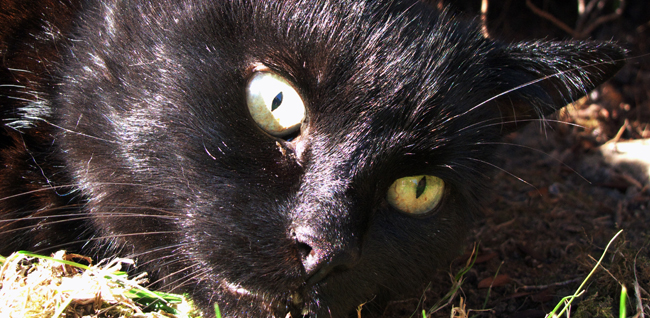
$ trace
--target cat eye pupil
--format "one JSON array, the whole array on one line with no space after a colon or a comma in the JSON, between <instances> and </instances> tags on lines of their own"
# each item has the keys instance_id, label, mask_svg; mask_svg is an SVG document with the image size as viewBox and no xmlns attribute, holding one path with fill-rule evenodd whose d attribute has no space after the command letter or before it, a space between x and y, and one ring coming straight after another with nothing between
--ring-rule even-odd
<instances>
[{"instance_id":1,"label":"cat eye pupil","mask_svg":"<svg viewBox=\"0 0 650 318\"><path fill-rule=\"evenodd\" d=\"M416 199L418 199L424 192L426 188L426 178L424 175L419 181L416 188Z\"/></svg>"},{"instance_id":2,"label":"cat eye pupil","mask_svg":"<svg viewBox=\"0 0 650 318\"><path fill-rule=\"evenodd\" d=\"M283 98L283 94L281 91L279 94L275 96L276 97L272 100L271 111L277 110L276 109L281 105Z\"/></svg>"}]
</instances>

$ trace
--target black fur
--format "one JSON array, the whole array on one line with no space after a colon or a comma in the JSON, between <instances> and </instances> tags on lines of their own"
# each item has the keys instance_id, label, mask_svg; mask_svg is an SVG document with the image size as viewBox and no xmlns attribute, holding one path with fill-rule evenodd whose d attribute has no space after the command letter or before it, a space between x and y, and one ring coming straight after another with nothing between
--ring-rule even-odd
<instances>
[{"instance_id":1,"label":"black fur","mask_svg":"<svg viewBox=\"0 0 650 318\"><path fill-rule=\"evenodd\" d=\"M496 140L524 123L541 118L581 96L612 75L623 65L624 51L612 43L572 42L543 42L507 44L482 37L477 27L415 1L311 0L262 1L156 0L35 1L3 0L1 18L0 101L4 128L0 131L0 254L20 249L51 251L62 248L97 256L118 254L137 258L141 270L150 271L160 287L190 293L208 316L217 302L226 317L300 317L347 317L362 302L370 315L378 314L387 300L416 292L435 273L434 269L458 252L458 246L477 209ZM286 140L267 136L253 121L246 107L245 88L254 66L261 63L294 82L308 106L308 115L296 139ZM439 176L447 183L443 201L433 214L417 218L399 212L386 202L386 190L396 178L424 174Z\"/></svg>"}]
</instances>

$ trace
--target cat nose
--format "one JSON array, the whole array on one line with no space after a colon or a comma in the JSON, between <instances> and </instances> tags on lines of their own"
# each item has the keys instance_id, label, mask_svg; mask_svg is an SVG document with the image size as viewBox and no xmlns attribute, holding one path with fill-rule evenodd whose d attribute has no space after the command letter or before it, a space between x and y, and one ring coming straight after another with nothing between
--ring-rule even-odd
<instances>
[{"instance_id":1,"label":"cat nose","mask_svg":"<svg viewBox=\"0 0 650 318\"><path fill-rule=\"evenodd\" d=\"M306 283L314 284L328 276L330 273L341 270L345 270L354 267L358 262L360 258L360 249L356 239L343 240L339 238L335 239L327 239L328 235L316 235L311 229L304 227L299 227L293 232L301 259L303 267L308 278Z\"/></svg>"}]
</instances>

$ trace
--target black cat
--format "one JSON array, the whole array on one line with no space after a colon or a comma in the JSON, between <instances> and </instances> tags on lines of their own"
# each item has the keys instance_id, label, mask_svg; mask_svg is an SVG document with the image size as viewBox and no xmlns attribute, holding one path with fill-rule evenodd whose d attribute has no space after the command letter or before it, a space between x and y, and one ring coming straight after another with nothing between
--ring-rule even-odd
<instances>
[{"instance_id":1,"label":"black cat","mask_svg":"<svg viewBox=\"0 0 650 318\"><path fill-rule=\"evenodd\" d=\"M0 16L0 106L3 127L0 132L0 254L22 249L44 252L61 249L99 256L118 254L137 258L140 269L150 271L160 287L190 293L208 316L217 302L226 317L348 317L363 302L369 315L380 314L387 300L417 292L435 273L434 269L458 253L460 241L473 220L489 169L495 141L525 123L538 120L579 97L615 73L624 63L624 51L613 43L573 42L543 42L507 44L482 37L477 26L415 1L314 0L310 1L211 0L2 0Z\"/></svg>"}]
</instances>

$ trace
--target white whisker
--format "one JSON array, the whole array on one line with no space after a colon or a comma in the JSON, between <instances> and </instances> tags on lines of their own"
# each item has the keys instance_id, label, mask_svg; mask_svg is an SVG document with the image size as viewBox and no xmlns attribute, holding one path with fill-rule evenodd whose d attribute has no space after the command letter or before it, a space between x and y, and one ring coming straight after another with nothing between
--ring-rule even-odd
<instances>
[{"instance_id":1,"label":"white whisker","mask_svg":"<svg viewBox=\"0 0 650 318\"><path fill-rule=\"evenodd\" d=\"M533 151L539 153L546 155L547 157L560 164L574 173L582 179L588 183L591 184L591 182L575 170L565 163L559 159L558 159L543 151L535 148L523 145L511 143L501 142L479 142L475 144L494 145L502 145L518 147Z\"/></svg>"},{"instance_id":2,"label":"white whisker","mask_svg":"<svg viewBox=\"0 0 650 318\"><path fill-rule=\"evenodd\" d=\"M160 287L163 289L175 290L180 288L192 281L196 281L199 276L203 275L207 275L211 272L211 268L202 268L201 270L188 273L177 279L173 281L167 283ZM182 272L195 267L199 266L199 264L194 264L177 272L178 273ZM170 273L161 279L168 279L173 276Z\"/></svg>"},{"instance_id":3,"label":"white whisker","mask_svg":"<svg viewBox=\"0 0 650 318\"><path fill-rule=\"evenodd\" d=\"M82 244L87 245L88 243L110 239L117 238L131 237L153 235L176 234L183 233L180 231L153 231L151 232L125 233L113 235L109 235L89 238L90 239L72 241L57 245L49 246L45 246L44 248L34 251L36 252L48 250L53 250L62 248L66 246L72 246L78 244Z\"/></svg>"},{"instance_id":4,"label":"white whisker","mask_svg":"<svg viewBox=\"0 0 650 318\"><path fill-rule=\"evenodd\" d=\"M92 139L98 140L109 143L114 144L120 144L119 141L105 139L100 137L95 136L84 133L79 132L69 129L63 127L55 124L45 119L41 118L33 118L45 123L63 131L69 133L81 136Z\"/></svg>"},{"instance_id":5,"label":"white whisker","mask_svg":"<svg viewBox=\"0 0 650 318\"><path fill-rule=\"evenodd\" d=\"M544 118L543 119L537 118L535 119L516 120L508 121L502 121L495 123L486 124L478 127L475 129L481 129L494 126L499 126L505 124L511 124L522 123L533 122L554 123L558 123L579 128L586 128L579 124L574 123L560 120L556 120ZM463 128L458 132L465 130L471 126L476 126L474 125L468 125L468 127ZM484 123L488 120L476 123L477 124Z\"/></svg>"},{"instance_id":6,"label":"white whisker","mask_svg":"<svg viewBox=\"0 0 650 318\"><path fill-rule=\"evenodd\" d=\"M180 244L173 244L148 250L140 253L130 254L125 257L129 258L134 259L142 257L142 256L162 251L170 249L177 249L189 245L189 243L182 243ZM144 266L148 264L169 258L178 256L171 253L156 259L150 259L145 262L137 264L139 266Z\"/></svg>"},{"instance_id":7,"label":"white whisker","mask_svg":"<svg viewBox=\"0 0 650 318\"><path fill-rule=\"evenodd\" d=\"M195 263L189 266L184 267L176 271L169 273L163 277L159 277L156 281L151 282L151 284L156 284L175 276L180 273L191 270L194 268L201 267L200 263ZM188 261L185 259L177 259L170 262L165 262L161 264L157 264L158 268L166 267L177 264L182 263ZM176 285L176 282L189 276L183 275L182 277L175 281L166 284L160 287L164 289L167 288L171 285Z\"/></svg>"},{"instance_id":8,"label":"white whisker","mask_svg":"<svg viewBox=\"0 0 650 318\"><path fill-rule=\"evenodd\" d=\"M532 184L519 177L508 171L498 166L486 161L474 158L468 157L467 158L467 159L485 164L497 169L507 174L525 184L533 188L538 191L540 190Z\"/></svg>"},{"instance_id":9,"label":"white whisker","mask_svg":"<svg viewBox=\"0 0 650 318\"><path fill-rule=\"evenodd\" d=\"M609 62L598 62L592 63L585 65L576 67L561 71L557 71L556 73L548 75L542 77L525 83L514 87L503 92L497 94L472 107L472 108L454 116L452 116L443 122L448 122L464 116L472 112L486 104L499 98L506 95L521 89L541 82L555 77L559 77L566 74L582 70L586 68L601 65L606 65L611 64L618 61L617 60Z\"/></svg>"}]
</instances>

